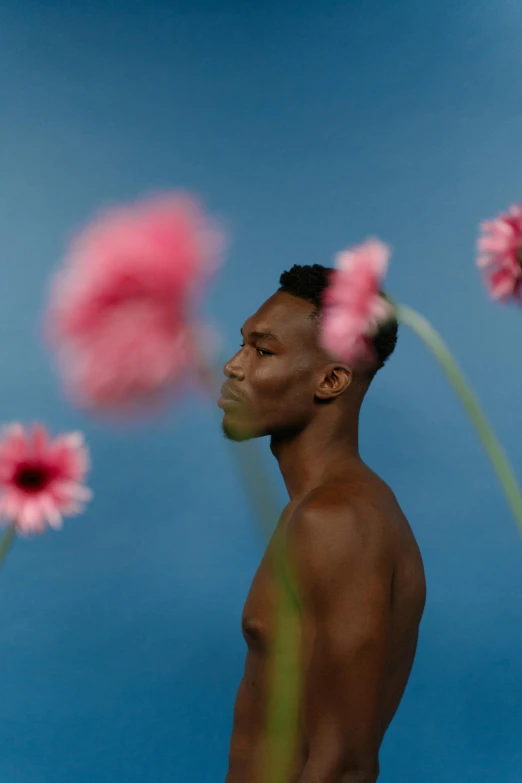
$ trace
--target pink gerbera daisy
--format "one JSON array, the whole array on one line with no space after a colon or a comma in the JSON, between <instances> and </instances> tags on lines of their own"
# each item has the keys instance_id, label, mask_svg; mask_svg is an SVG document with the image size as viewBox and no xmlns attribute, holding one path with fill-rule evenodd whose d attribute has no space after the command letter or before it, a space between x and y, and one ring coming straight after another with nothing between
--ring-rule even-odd
<instances>
[{"instance_id":1,"label":"pink gerbera daisy","mask_svg":"<svg viewBox=\"0 0 522 783\"><path fill-rule=\"evenodd\" d=\"M21 424L15 423L7 428L0 443L0 515L15 526L16 530L23 534L43 532L47 526L58 528L62 526L62 515L74 515L83 511L83 503L91 498L91 491L83 484L89 467L88 453L80 433L63 434L51 440L44 426L34 425L31 432L26 433Z\"/></svg>"},{"instance_id":2,"label":"pink gerbera daisy","mask_svg":"<svg viewBox=\"0 0 522 783\"><path fill-rule=\"evenodd\" d=\"M494 220L484 222L481 226L483 234L478 241L479 255L477 261L479 268L483 269L486 285L490 295L494 299L503 301L512 300L522 304L522 205L511 206L509 213L500 215Z\"/></svg>"},{"instance_id":3,"label":"pink gerbera daisy","mask_svg":"<svg viewBox=\"0 0 522 783\"><path fill-rule=\"evenodd\" d=\"M86 407L121 408L134 403L155 400L160 392L170 389L199 363L199 349L196 336L202 331L193 311L203 286L219 265L221 234L191 197L177 195L166 195L109 211L96 220L72 243L64 268L56 280L48 316L49 332L59 355L66 384L76 402Z\"/></svg>"},{"instance_id":4,"label":"pink gerbera daisy","mask_svg":"<svg viewBox=\"0 0 522 783\"><path fill-rule=\"evenodd\" d=\"M380 287L387 270L390 252L388 246L376 239L370 239L361 245L347 250L339 254L336 259L336 268L331 276L329 286L325 291L323 301L324 305L321 332L321 342L326 351L349 363L361 360L370 361L374 358L371 346L371 338L376 332L380 324L393 316L393 306L380 294Z\"/></svg>"}]
</instances>

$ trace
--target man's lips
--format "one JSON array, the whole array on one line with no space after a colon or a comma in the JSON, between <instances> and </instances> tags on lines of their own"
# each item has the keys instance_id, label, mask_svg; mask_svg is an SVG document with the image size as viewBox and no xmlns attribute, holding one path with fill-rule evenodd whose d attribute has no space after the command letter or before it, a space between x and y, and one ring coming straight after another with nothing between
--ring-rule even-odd
<instances>
[{"instance_id":1,"label":"man's lips","mask_svg":"<svg viewBox=\"0 0 522 783\"><path fill-rule=\"evenodd\" d=\"M234 392L225 384L221 390L221 395L218 401L218 406L221 408L225 408L240 404L241 400L239 396Z\"/></svg>"}]
</instances>

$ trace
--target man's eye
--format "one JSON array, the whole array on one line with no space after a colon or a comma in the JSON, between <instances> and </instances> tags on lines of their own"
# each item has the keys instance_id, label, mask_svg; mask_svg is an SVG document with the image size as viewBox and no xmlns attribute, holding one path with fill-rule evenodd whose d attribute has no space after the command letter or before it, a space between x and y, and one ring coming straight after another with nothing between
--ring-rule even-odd
<instances>
[{"instance_id":1,"label":"man's eye","mask_svg":"<svg viewBox=\"0 0 522 783\"><path fill-rule=\"evenodd\" d=\"M260 348L256 348L256 350L260 356L268 356L273 355L273 353L267 350ZM244 348L245 347L245 343L243 342L241 343L240 344L240 348Z\"/></svg>"}]
</instances>

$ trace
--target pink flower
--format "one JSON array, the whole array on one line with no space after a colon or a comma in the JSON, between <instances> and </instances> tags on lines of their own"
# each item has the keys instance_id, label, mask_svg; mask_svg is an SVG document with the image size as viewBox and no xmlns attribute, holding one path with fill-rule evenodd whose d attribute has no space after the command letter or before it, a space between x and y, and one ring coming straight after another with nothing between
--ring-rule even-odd
<instances>
[{"instance_id":1,"label":"pink flower","mask_svg":"<svg viewBox=\"0 0 522 783\"><path fill-rule=\"evenodd\" d=\"M199 363L199 351L195 337L201 329L192 311L204 285L218 266L221 236L193 199L175 194L149 199L127 207L113 209L97 219L73 241L65 265L55 283L48 315L49 333L60 358L66 386L76 402L85 407L120 408L139 402L154 402L161 392L171 388Z\"/></svg>"},{"instance_id":2,"label":"pink flower","mask_svg":"<svg viewBox=\"0 0 522 783\"><path fill-rule=\"evenodd\" d=\"M89 465L88 453L80 433L63 434L51 441L44 426L34 425L31 433L26 433L21 425L16 423L7 428L0 443L0 515L15 525L17 531L23 534L43 532L47 526L58 528L62 526L62 515L73 515L82 511L84 502L90 499L91 493L83 484Z\"/></svg>"},{"instance_id":3,"label":"pink flower","mask_svg":"<svg viewBox=\"0 0 522 783\"><path fill-rule=\"evenodd\" d=\"M481 226L484 235L479 238L478 243L479 256L476 263L485 273L484 277L490 296L495 299L503 301L511 299L522 304L522 205L516 205L511 207L508 214L502 214L496 219L484 222Z\"/></svg>"},{"instance_id":4,"label":"pink flower","mask_svg":"<svg viewBox=\"0 0 522 783\"><path fill-rule=\"evenodd\" d=\"M332 274L330 283L324 294L321 342L325 350L348 363L352 363L361 360L370 361L374 358L370 339L377 331L379 324L393 316L393 306L380 295L380 285L386 273L390 252L388 246L376 239L369 239L363 244L340 253L336 259L336 269Z\"/></svg>"}]
</instances>

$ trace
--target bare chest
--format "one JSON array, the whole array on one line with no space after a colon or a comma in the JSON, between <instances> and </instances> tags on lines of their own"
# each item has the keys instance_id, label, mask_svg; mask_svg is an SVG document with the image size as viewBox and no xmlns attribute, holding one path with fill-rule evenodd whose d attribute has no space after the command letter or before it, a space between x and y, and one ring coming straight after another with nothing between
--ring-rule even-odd
<instances>
[{"instance_id":1,"label":"bare chest","mask_svg":"<svg viewBox=\"0 0 522 783\"><path fill-rule=\"evenodd\" d=\"M284 637L288 633L298 632L300 625L300 613L297 601L297 585L293 582L290 570L284 563L284 544L278 533L284 534L284 526L280 525L265 554L255 574L245 602L242 618L242 631L250 653L267 653L278 650L280 645L276 644L277 639L282 645L282 623L285 630Z\"/></svg>"},{"instance_id":2,"label":"bare chest","mask_svg":"<svg viewBox=\"0 0 522 783\"><path fill-rule=\"evenodd\" d=\"M246 599L242 616L242 632L250 652L257 653L268 653L272 647L276 631L277 586L270 555L266 553L256 572Z\"/></svg>"}]
</instances>

